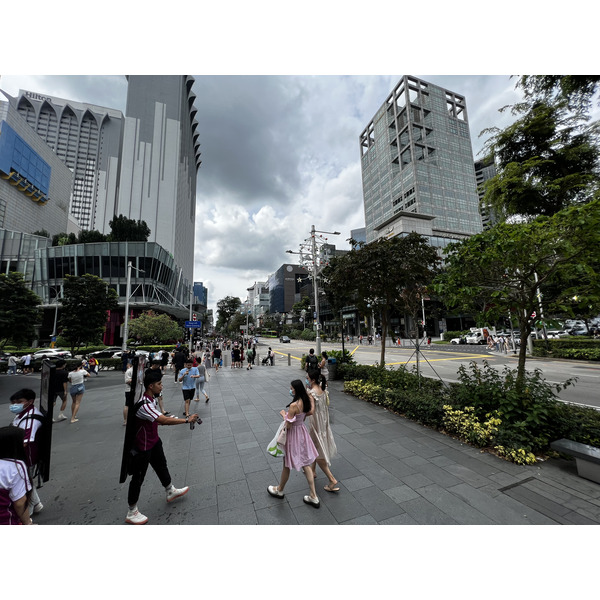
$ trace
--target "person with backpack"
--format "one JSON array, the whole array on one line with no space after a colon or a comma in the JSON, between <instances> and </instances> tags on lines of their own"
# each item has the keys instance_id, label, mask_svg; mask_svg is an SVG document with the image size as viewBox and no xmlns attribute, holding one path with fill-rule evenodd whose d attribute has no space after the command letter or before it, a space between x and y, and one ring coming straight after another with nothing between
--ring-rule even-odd
<instances>
[{"instance_id":1,"label":"person with backpack","mask_svg":"<svg viewBox=\"0 0 600 600\"><path fill-rule=\"evenodd\" d=\"M311 348L307 357L305 367L305 371L316 371L320 373L319 364L319 360L315 353L314 349Z\"/></svg>"},{"instance_id":2,"label":"person with backpack","mask_svg":"<svg viewBox=\"0 0 600 600\"><path fill-rule=\"evenodd\" d=\"M34 391L28 388L24 388L14 393L10 398L10 402L9 409L15 416L11 425L23 429L25 433L24 438L25 461L30 479L33 483L35 465L37 465L39 453L39 446L40 430L44 418L42 414L34 405L36 395ZM36 489L33 485L29 499L29 515L37 514L44 508Z\"/></svg>"}]
</instances>

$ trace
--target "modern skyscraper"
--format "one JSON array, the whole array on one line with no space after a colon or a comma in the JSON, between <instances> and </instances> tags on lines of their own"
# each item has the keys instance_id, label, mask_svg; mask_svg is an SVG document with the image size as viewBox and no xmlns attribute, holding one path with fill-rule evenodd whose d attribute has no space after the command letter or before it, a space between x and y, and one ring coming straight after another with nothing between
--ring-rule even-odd
<instances>
[{"instance_id":1,"label":"modern skyscraper","mask_svg":"<svg viewBox=\"0 0 600 600\"><path fill-rule=\"evenodd\" d=\"M136 75L128 77L128 87L125 122L121 157L119 191L114 212L136 220L145 220L151 231L149 241L154 241L173 254L176 264L182 267L184 278L193 283L196 191L197 171L201 163L198 124L195 118L197 110L193 104L196 95L191 91L194 80L191 76Z\"/></svg>"},{"instance_id":2,"label":"modern skyscraper","mask_svg":"<svg viewBox=\"0 0 600 600\"><path fill-rule=\"evenodd\" d=\"M480 213L481 215L483 228L487 229L493 225L497 220L490 206L483 203L483 199L485 194L484 182L496 176L496 169L493 160L489 159L475 161L474 165L477 185L478 185L478 193L480 204Z\"/></svg>"},{"instance_id":3,"label":"modern skyscraper","mask_svg":"<svg viewBox=\"0 0 600 600\"><path fill-rule=\"evenodd\" d=\"M104 225L113 218L114 199L118 182L118 170L123 114L117 110L41 94L29 91L20 90L16 98L8 96L10 104L21 114L30 126L67 166L73 174L73 185L68 211L78 222L80 228L104 230Z\"/></svg>"},{"instance_id":4,"label":"modern skyscraper","mask_svg":"<svg viewBox=\"0 0 600 600\"><path fill-rule=\"evenodd\" d=\"M455 93L411 76L404 76L385 101L360 136L361 159L367 243L381 237L403 235L415 231L428 237L432 245L442 248L449 242L477 233L482 230L465 98Z\"/></svg>"}]
</instances>

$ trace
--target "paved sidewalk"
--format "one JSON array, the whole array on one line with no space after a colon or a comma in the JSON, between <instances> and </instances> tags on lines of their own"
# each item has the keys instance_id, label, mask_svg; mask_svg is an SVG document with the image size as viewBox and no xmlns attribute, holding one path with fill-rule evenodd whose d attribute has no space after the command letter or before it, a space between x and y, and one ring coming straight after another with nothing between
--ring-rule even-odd
<instances>
[{"instance_id":1,"label":"paved sidewalk","mask_svg":"<svg viewBox=\"0 0 600 600\"><path fill-rule=\"evenodd\" d=\"M302 503L308 487L303 473L292 472L283 501L269 496L265 488L278 483L282 460L269 456L265 450L280 421L279 411L289 402L289 382L304 375L297 363L287 366L287 359L279 356L274 367L212 371L208 387L210 403L199 402L198 411L204 423L191 432L188 426L160 427L160 433L175 486L190 485L190 493L170 505L165 502L165 493L153 471L149 468L139 502L140 510L149 517L149 524L236 524L390 524L600 524L600 485L578 477L573 462L553 459L535 466L517 466L341 392L343 382L330 382L332 427L339 452L331 467L342 488L337 495L322 490L328 479L319 471L316 483L322 506L317 510ZM123 439L122 413L124 389L122 373L102 372L102 389L91 379L84 397L78 423L62 422L54 425L51 478L39 492L45 507L35 520L39 524L124 524L128 483L118 482ZM181 391L171 371L165 375L165 408L181 416L183 407ZM26 383L39 390L39 377ZM11 421L6 413L2 425Z\"/></svg>"}]
</instances>

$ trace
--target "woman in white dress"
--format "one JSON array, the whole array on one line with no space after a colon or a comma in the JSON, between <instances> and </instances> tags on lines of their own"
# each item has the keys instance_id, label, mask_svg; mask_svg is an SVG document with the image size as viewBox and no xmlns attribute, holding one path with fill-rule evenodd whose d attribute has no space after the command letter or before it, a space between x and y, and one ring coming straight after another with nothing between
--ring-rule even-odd
<instances>
[{"instance_id":1,"label":"woman in white dress","mask_svg":"<svg viewBox=\"0 0 600 600\"><path fill-rule=\"evenodd\" d=\"M323 488L329 492L336 492L340 490L337 480L330 470L331 461L337 454L337 449L329 423L328 394L326 390L326 380L319 371L309 370L307 374L307 387L311 401L314 406L313 413L309 418L309 432L319 455L312 467L315 477L317 464L328 478L330 482Z\"/></svg>"}]
</instances>

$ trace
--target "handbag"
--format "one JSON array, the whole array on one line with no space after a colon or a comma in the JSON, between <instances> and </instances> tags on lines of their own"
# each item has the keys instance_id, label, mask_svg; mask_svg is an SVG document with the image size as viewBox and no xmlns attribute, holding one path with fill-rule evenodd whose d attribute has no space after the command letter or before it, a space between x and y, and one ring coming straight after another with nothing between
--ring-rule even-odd
<instances>
[{"instance_id":1,"label":"handbag","mask_svg":"<svg viewBox=\"0 0 600 600\"><path fill-rule=\"evenodd\" d=\"M268 445L267 452L273 456L278 457L284 456L285 452L283 446L278 445L278 439L280 435L282 430L285 431L284 426L285 428L285 421L282 421L274 437Z\"/></svg>"}]
</instances>

